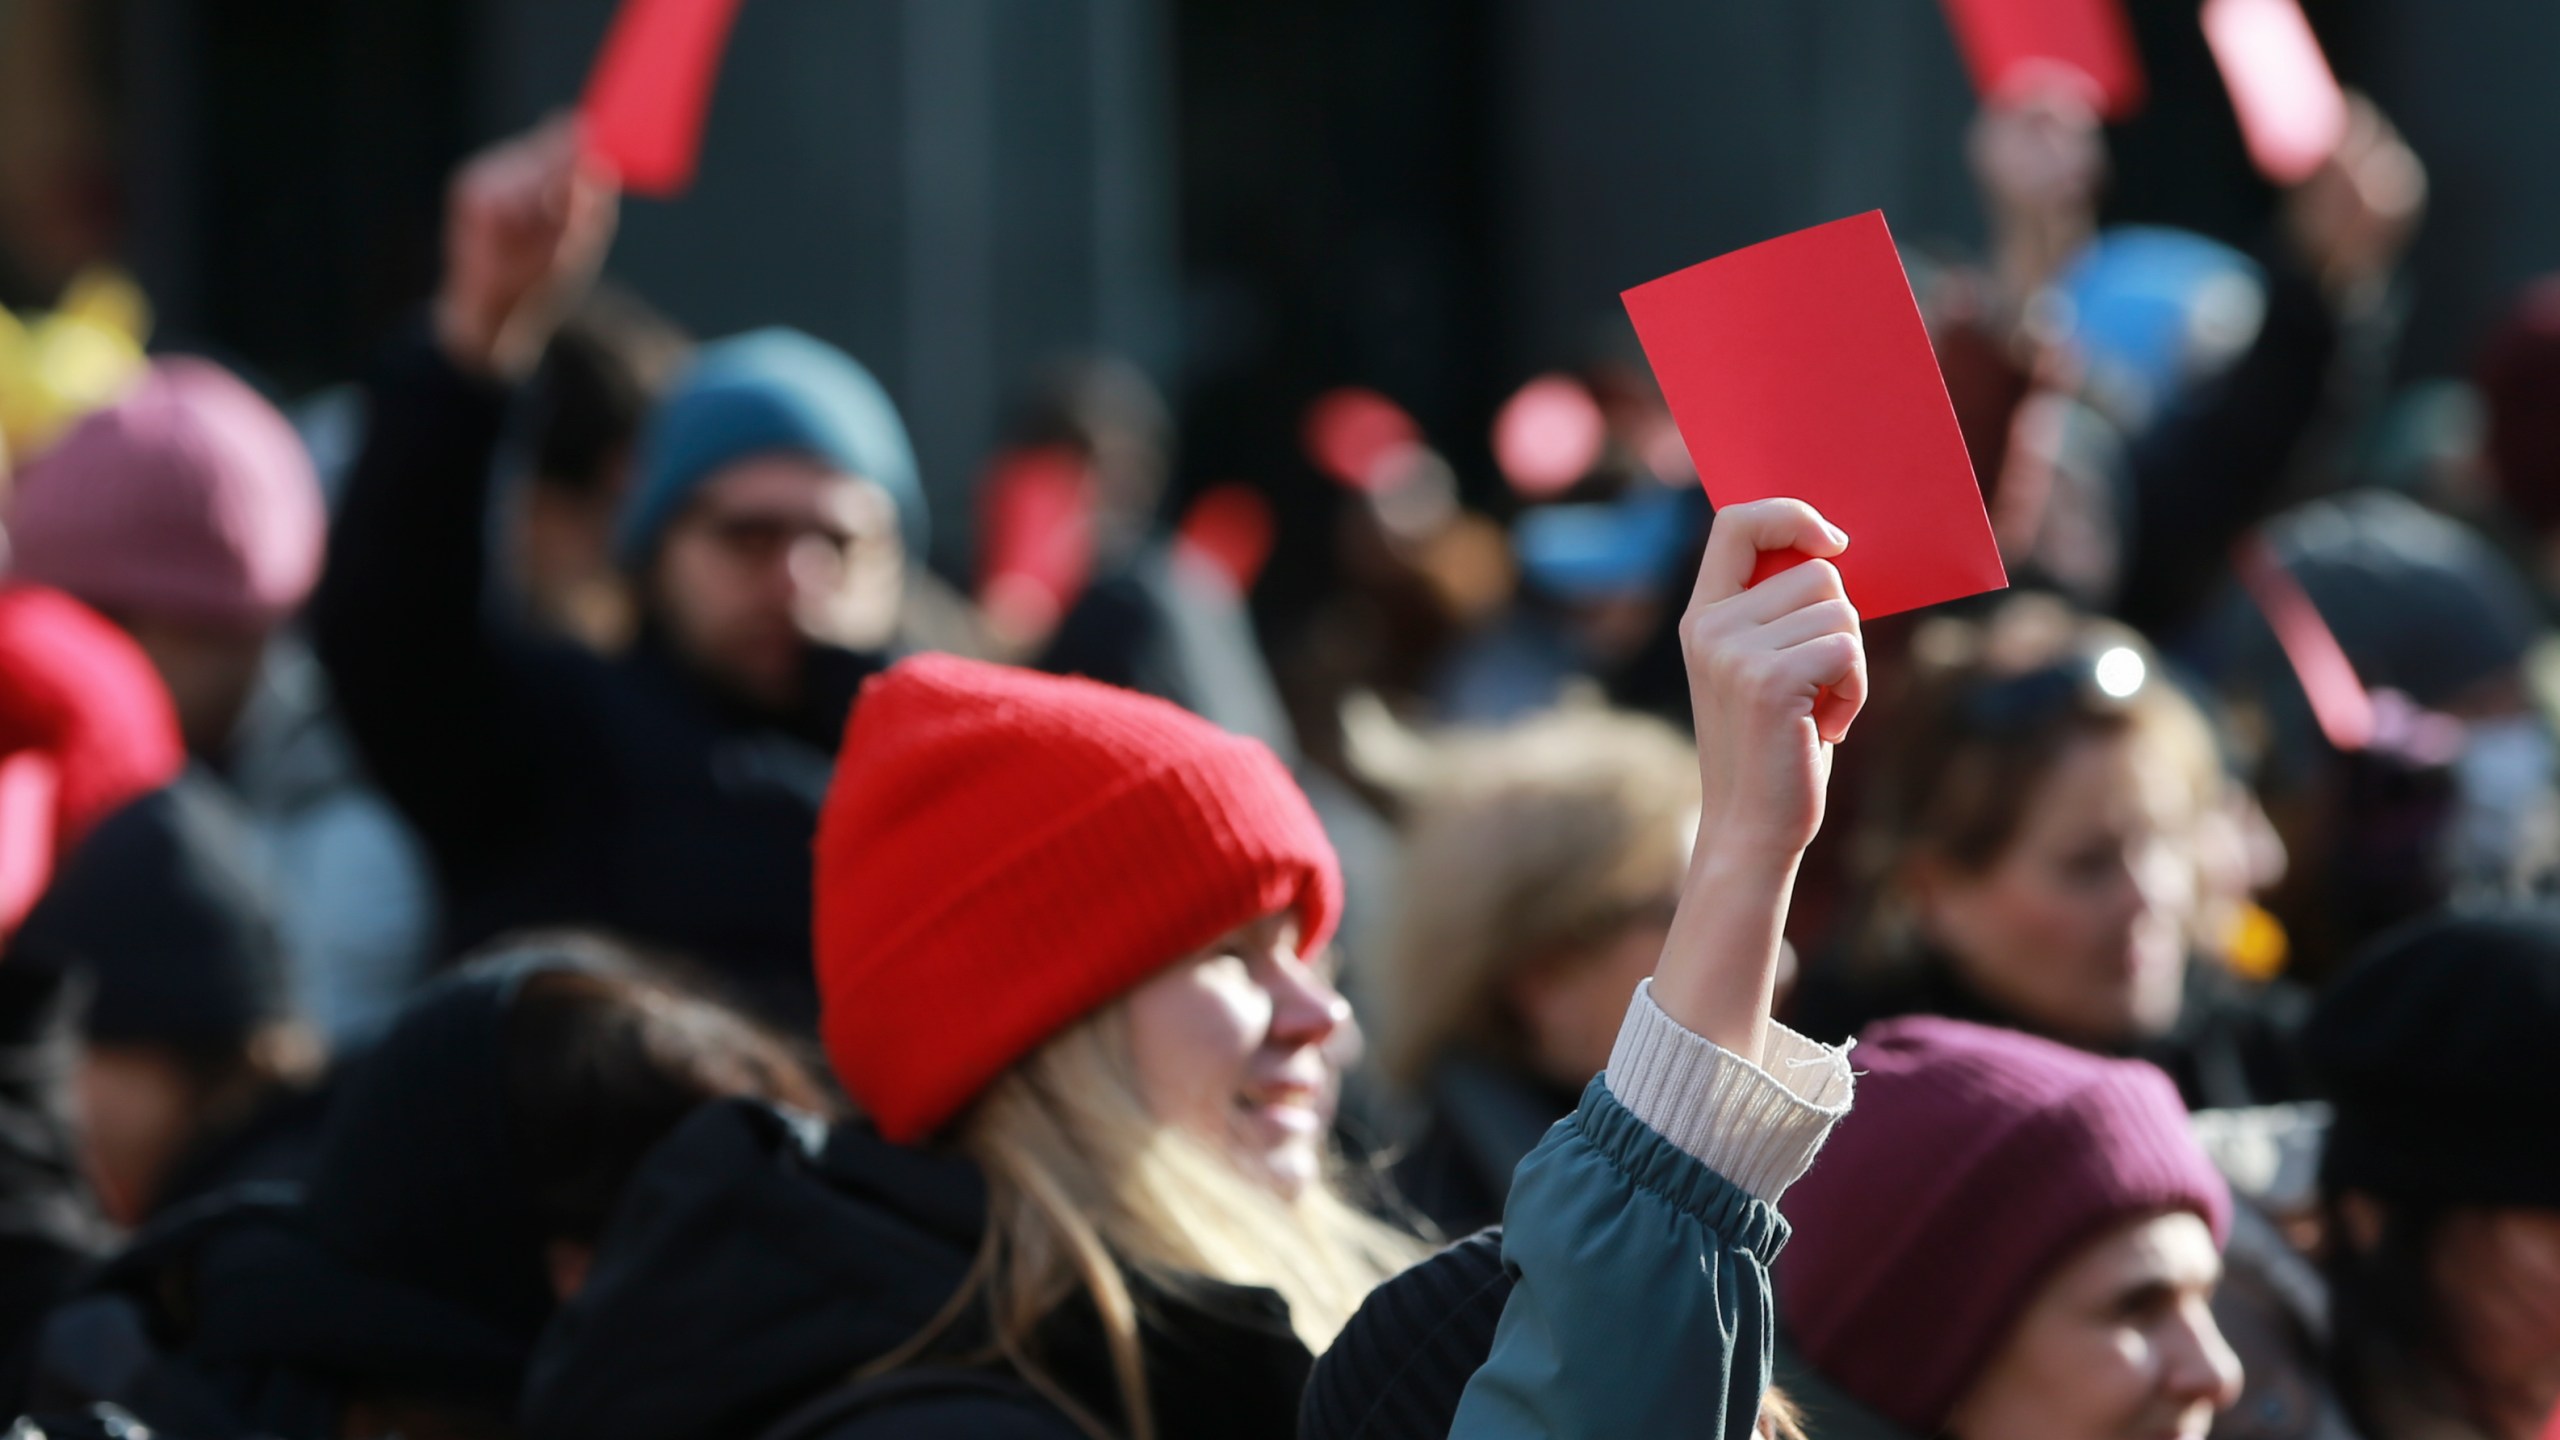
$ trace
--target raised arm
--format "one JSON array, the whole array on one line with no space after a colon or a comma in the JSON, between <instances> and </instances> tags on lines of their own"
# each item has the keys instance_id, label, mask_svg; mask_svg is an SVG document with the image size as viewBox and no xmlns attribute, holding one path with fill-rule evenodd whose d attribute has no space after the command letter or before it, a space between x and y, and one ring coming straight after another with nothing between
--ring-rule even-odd
<instances>
[{"instance_id":1,"label":"raised arm","mask_svg":"<svg viewBox=\"0 0 2560 1440\"><path fill-rule=\"evenodd\" d=\"M1761 552L1793 549L1819 558L1839 555L1847 541L1801 502L1777 500L1719 512L1682 629L1704 789L1702 832L1657 973L1633 1002L1608 1070L1520 1168L1507 1210L1504 1261L1517 1277L1488 1360L1470 1382L1451 1435L1471 1440L1521 1436L1752 1435L1769 1375L1775 1329L1768 1263L1785 1235L1774 1202L1805 1169L1850 1099L1846 1058L1775 1025L1770 1014L1780 935L1796 868L1822 819L1831 752L1864 704L1867 680L1857 618L1828 559L1818 558L1754 586L1747 584Z\"/></svg>"},{"instance_id":2,"label":"raised arm","mask_svg":"<svg viewBox=\"0 0 2560 1440\"><path fill-rule=\"evenodd\" d=\"M487 546L493 462L516 385L531 371L562 310L590 280L613 230L613 196L579 172L573 136L557 123L495 147L470 161L456 177L448 202L445 274L428 324L402 339L368 383L369 425L333 533L330 562L312 613L314 638L345 715L379 783L416 823L447 870L504 849L512 822L529 813L544 777L543 727L559 723L540 655L528 656L487 620Z\"/></svg>"},{"instance_id":3,"label":"raised arm","mask_svg":"<svg viewBox=\"0 0 2560 1440\"><path fill-rule=\"evenodd\" d=\"M1681 630L1703 783L1701 825L1687 883L1651 988L1665 1015L1734 1054L1756 1057L1765 1049L1783 923L1797 867L1822 822L1832 746L1844 738L1866 698L1867 676L1858 620L1830 558L1845 550L1846 538L1800 501L1766 501L1719 511ZM1792 549L1816 557L1753 587L1748 582L1761 552Z\"/></svg>"},{"instance_id":4,"label":"raised arm","mask_svg":"<svg viewBox=\"0 0 2560 1440\"><path fill-rule=\"evenodd\" d=\"M2269 258L2267 309L2254 342L2234 364L2135 439L2127 455L2137 502L2116 614L2159 639L2173 640L2228 574L2231 544L2281 505L2302 499L2306 462L2329 462L2384 387L2399 327L2392 278L2425 213L2425 169L2379 110L2361 96L2351 99L2351 126L2336 155L2285 197L2286 248ZM2312 463L2306 473L2317 480L2324 464Z\"/></svg>"}]
</instances>

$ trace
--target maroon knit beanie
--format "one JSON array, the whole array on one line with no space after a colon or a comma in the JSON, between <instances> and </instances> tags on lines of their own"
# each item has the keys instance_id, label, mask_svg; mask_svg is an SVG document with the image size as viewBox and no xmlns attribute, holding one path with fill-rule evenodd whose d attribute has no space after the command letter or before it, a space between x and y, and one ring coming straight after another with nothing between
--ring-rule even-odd
<instances>
[{"instance_id":1,"label":"maroon knit beanie","mask_svg":"<svg viewBox=\"0 0 2560 1440\"><path fill-rule=\"evenodd\" d=\"M1877 1024L1861 1035L1851 1060L1861 1073L1856 1106L1786 1202L1793 1235L1775 1271L1783 1327L1805 1360L1848 1395L1915 1434L1936 1434L2046 1277L2078 1247L2115 1225L2155 1213L2185 1209L2206 1219L2219 1245L2230 1222L2227 1187L2191 1134L2180 1098L2165 1075L2143 1062L2098 1057L2024 1034L1931 1017L1914 1017Z\"/></svg>"},{"instance_id":2,"label":"maroon knit beanie","mask_svg":"<svg viewBox=\"0 0 2560 1440\"><path fill-rule=\"evenodd\" d=\"M817 835L815 957L825 1045L840 1079L888 1139L909 1144L931 1136L1007 1068L1077 1020L1235 927L1288 908L1298 911L1306 954L1327 941L1339 916L1342 886L1336 857L1305 797L1272 752L1159 700L1102 685L940 655L904 661L866 685L850 724Z\"/></svg>"},{"instance_id":3,"label":"maroon knit beanie","mask_svg":"<svg viewBox=\"0 0 2560 1440\"><path fill-rule=\"evenodd\" d=\"M2537 281L2525 291L2508 317L2483 348L2475 375L2487 413L2486 450L2499 491L2516 516L2540 536L2560 529L2560 274Z\"/></svg>"}]
</instances>

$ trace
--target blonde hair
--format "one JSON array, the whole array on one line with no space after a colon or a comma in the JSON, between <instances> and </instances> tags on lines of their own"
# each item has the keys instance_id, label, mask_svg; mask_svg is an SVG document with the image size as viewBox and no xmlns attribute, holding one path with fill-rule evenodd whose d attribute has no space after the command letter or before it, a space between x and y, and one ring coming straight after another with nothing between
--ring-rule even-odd
<instances>
[{"instance_id":1,"label":"blonde hair","mask_svg":"<svg viewBox=\"0 0 2560 1440\"><path fill-rule=\"evenodd\" d=\"M1409 1087L1422 1083L1437 1060L1462 1044L1503 1062L1522 1063L1528 1041L1502 993L1513 977L1583 952L1676 894L1695 838L1700 788L1693 746L1676 729L1649 717L1594 706L1553 711L1501 730L1453 736L1441 742L1412 798L1398 908L1383 956L1380 1061L1389 1077Z\"/></svg>"},{"instance_id":2,"label":"blonde hair","mask_svg":"<svg viewBox=\"0 0 2560 1440\"><path fill-rule=\"evenodd\" d=\"M1285 1298L1292 1327L1311 1352L1322 1353L1371 1289L1422 1257L1420 1244L1357 1210L1326 1182L1290 1199L1247 1175L1224 1151L1152 1116L1138 1089L1123 1004L1115 1004L1060 1034L998 1078L959 1121L952 1144L981 1167L989 1183L989 1223L968 1279L918 1335L864 1371L879 1374L916 1360L971 1307L983 1303L993 1336L990 1359L999 1357L1088 1434L1106 1440L1112 1431L1042 1368L1032 1348L1035 1331L1060 1305L1082 1293L1101 1319L1130 1437L1155 1440L1132 1272L1168 1294L1205 1281L1270 1288Z\"/></svg>"}]
</instances>

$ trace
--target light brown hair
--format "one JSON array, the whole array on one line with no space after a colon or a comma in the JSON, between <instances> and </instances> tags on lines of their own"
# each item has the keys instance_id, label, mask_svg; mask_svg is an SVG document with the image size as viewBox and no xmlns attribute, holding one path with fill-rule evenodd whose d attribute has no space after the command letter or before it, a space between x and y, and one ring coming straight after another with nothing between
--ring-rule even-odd
<instances>
[{"instance_id":1,"label":"light brown hair","mask_svg":"<svg viewBox=\"0 0 2560 1440\"><path fill-rule=\"evenodd\" d=\"M2115 622L2085 615L2052 596L2025 594L1978 619L1934 619L1915 633L1908 687L1888 712L1893 746L1869 798L1857 841L1857 865L1869 908L1860 930L1860 957L1869 964L1908 950L1910 878L1921 861L1939 862L1962 874L1980 874L1998 862L2015 839L2043 785L2068 751L2082 739L2137 735L2191 783L2200 810L2225 783L2212 730L2198 704L2165 675L2159 659L2137 633ZM2140 661L2139 682L2127 695L2112 694L2096 680L2098 667L2124 651Z\"/></svg>"},{"instance_id":2,"label":"light brown hair","mask_svg":"<svg viewBox=\"0 0 2560 1440\"><path fill-rule=\"evenodd\" d=\"M1700 784L1693 747L1677 730L1650 717L1586 706L1555 711L1502 730L1455 735L1435 748L1427 774L1414 789L1396 912L1383 954L1380 1060L1389 1078L1413 1087L1453 1048L1467 1047L1499 1062L1523 1063L1527 1039L1502 994L1509 980L1539 965L1568 962L1675 897L1695 838Z\"/></svg>"}]
</instances>

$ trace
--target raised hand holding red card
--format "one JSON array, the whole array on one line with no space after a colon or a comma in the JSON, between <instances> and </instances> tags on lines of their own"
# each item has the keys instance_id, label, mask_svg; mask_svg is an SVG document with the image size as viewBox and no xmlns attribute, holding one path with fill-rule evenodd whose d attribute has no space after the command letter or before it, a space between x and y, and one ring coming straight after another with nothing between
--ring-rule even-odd
<instances>
[{"instance_id":1,"label":"raised hand holding red card","mask_svg":"<svg viewBox=\"0 0 2560 1440\"><path fill-rule=\"evenodd\" d=\"M1720 508L1775 496L1806 501L1851 538L1838 562L1849 600L1871 619L2000 587L2007 579L1936 359L1882 214L1870 212L1748 247L1630 290L1622 297L1711 500ZM1781 557L1763 557L1761 578L1785 566Z\"/></svg>"},{"instance_id":2,"label":"raised hand holding red card","mask_svg":"<svg viewBox=\"0 0 2560 1440\"><path fill-rule=\"evenodd\" d=\"M2200 21L2230 96L2252 160L2269 179L2283 186L2303 182L2336 152L2347 133L2350 107L2297 0L2205 0Z\"/></svg>"},{"instance_id":3,"label":"raised hand holding red card","mask_svg":"<svg viewBox=\"0 0 2560 1440\"><path fill-rule=\"evenodd\" d=\"M689 187L695 173L701 138L720 61L740 0L625 0L605 40L580 106L581 137L588 160L612 171L626 191L655 198L671 198Z\"/></svg>"},{"instance_id":4,"label":"raised hand holding red card","mask_svg":"<svg viewBox=\"0 0 2560 1440\"><path fill-rule=\"evenodd\" d=\"M2121 0L1943 0L1944 8L1978 95L1986 102L2002 103L2041 86L2061 84L2071 87L2105 120L2123 120L2139 110L2147 94L2145 77Z\"/></svg>"}]
</instances>

